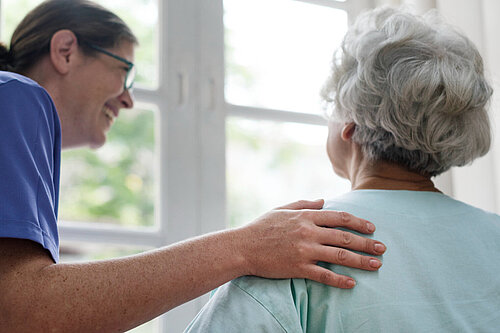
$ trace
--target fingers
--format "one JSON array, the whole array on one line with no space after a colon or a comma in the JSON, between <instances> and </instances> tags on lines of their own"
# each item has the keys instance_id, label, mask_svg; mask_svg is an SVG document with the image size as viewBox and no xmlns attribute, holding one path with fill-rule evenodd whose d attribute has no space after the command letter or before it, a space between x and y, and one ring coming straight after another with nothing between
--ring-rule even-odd
<instances>
[{"instance_id":1,"label":"fingers","mask_svg":"<svg viewBox=\"0 0 500 333\"><path fill-rule=\"evenodd\" d=\"M322 199L317 199L319 200L311 201L301 200L282 206L275 208L278 209L289 209L293 210L310 209L319 210L317 209L322 209L324 204L324 200Z\"/></svg>"},{"instance_id":2,"label":"fingers","mask_svg":"<svg viewBox=\"0 0 500 333\"><path fill-rule=\"evenodd\" d=\"M385 245L378 241L360 236L352 233L336 229L320 228L318 233L319 235L319 242L325 245L334 246L367 253L375 255L380 255L384 253L386 249Z\"/></svg>"},{"instance_id":3,"label":"fingers","mask_svg":"<svg viewBox=\"0 0 500 333\"><path fill-rule=\"evenodd\" d=\"M322 261L334 264L355 268L371 271L377 270L382 266L382 262L379 259L354 253L345 249L327 246L322 246L318 248L318 261Z\"/></svg>"},{"instance_id":4,"label":"fingers","mask_svg":"<svg viewBox=\"0 0 500 333\"><path fill-rule=\"evenodd\" d=\"M317 282L339 288L346 289L350 289L354 287L356 283L353 279L347 276L341 275L333 272L320 266L315 265L311 265L307 267L307 273L306 278L313 280Z\"/></svg>"},{"instance_id":5,"label":"fingers","mask_svg":"<svg viewBox=\"0 0 500 333\"><path fill-rule=\"evenodd\" d=\"M357 217L350 214L346 212L338 211L334 211L323 210L319 211L308 211L303 213L307 214L309 219L313 221L316 225L326 227L342 227L348 229L357 231L361 233L368 234L372 234L375 230L375 226L368 221Z\"/></svg>"}]
</instances>

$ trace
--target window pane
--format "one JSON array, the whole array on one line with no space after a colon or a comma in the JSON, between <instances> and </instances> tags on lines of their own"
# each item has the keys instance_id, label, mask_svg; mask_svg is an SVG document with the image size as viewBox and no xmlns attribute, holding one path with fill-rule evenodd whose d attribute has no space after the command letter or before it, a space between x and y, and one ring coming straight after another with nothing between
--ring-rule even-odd
<instances>
[{"instance_id":1,"label":"window pane","mask_svg":"<svg viewBox=\"0 0 500 333\"><path fill-rule=\"evenodd\" d=\"M347 15L346 11L290 0L255 0L251 1L231 0L224 0L225 47L226 69L226 98L229 103L309 113L321 113L319 94L322 85L328 74L333 52L338 47L347 28Z\"/></svg>"},{"instance_id":2,"label":"window pane","mask_svg":"<svg viewBox=\"0 0 500 333\"><path fill-rule=\"evenodd\" d=\"M124 20L139 40L139 44L135 51L135 63L137 67L137 71L136 84L150 88L154 88L158 86L158 75L159 71L158 62L158 5L157 0L93 0L111 10Z\"/></svg>"},{"instance_id":3,"label":"window pane","mask_svg":"<svg viewBox=\"0 0 500 333\"><path fill-rule=\"evenodd\" d=\"M64 151L62 155L60 207L60 220L114 223L124 226L154 226L155 178L155 160L154 156L155 130L155 113L150 110L136 110L123 110L108 134L108 140L104 146L96 150L83 149Z\"/></svg>"},{"instance_id":4,"label":"window pane","mask_svg":"<svg viewBox=\"0 0 500 333\"><path fill-rule=\"evenodd\" d=\"M15 28L22 19L31 9L35 7L43 1L41 0L1 0L1 40L9 47L12 34Z\"/></svg>"},{"instance_id":5,"label":"window pane","mask_svg":"<svg viewBox=\"0 0 500 333\"><path fill-rule=\"evenodd\" d=\"M61 241L60 250L60 261L64 263L74 262L83 262L116 258L137 254L153 249L145 247L137 246L117 245L94 243Z\"/></svg>"},{"instance_id":6,"label":"window pane","mask_svg":"<svg viewBox=\"0 0 500 333\"><path fill-rule=\"evenodd\" d=\"M157 31L158 19L158 8L157 0L94 0L98 3L111 10L121 17L130 27L141 43L136 49L135 61L138 71L137 70L136 84L150 88L155 88L158 84L158 35ZM1 32L1 40L9 46L11 36L16 26L29 11L42 2L42 0L1 0L2 7L1 10L2 19Z\"/></svg>"},{"instance_id":7,"label":"window pane","mask_svg":"<svg viewBox=\"0 0 500 333\"><path fill-rule=\"evenodd\" d=\"M227 120L227 152L228 224L232 227L249 222L266 211L280 205L301 199L309 199L330 198L346 192L350 189L349 183L334 174L326 153L327 126L323 126L248 120L234 117Z\"/></svg>"}]
</instances>

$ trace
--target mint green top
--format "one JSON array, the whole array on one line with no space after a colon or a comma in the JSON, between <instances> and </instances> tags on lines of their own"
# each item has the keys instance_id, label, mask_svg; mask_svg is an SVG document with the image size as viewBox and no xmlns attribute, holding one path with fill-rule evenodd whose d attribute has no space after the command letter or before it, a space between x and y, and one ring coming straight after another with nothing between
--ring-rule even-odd
<instances>
[{"instance_id":1,"label":"mint green top","mask_svg":"<svg viewBox=\"0 0 500 333\"><path fill-rule=\"evenodd\" d=\"M346 211L374 222L377 228L374 237L387 245L388 251L381 257L384 264L379 272L369 272L329 264L325 266L336 272L355 277L358 286L351 290L337 289L308 280L300 279L273 280L254 277L243 277L232 281L219 289L187 328L186 332L343 332L500 332L500 216L470 206L439 193L426 192L372 190L357 190L325 203L325 209Z\"/></svg>"}]
</instances>

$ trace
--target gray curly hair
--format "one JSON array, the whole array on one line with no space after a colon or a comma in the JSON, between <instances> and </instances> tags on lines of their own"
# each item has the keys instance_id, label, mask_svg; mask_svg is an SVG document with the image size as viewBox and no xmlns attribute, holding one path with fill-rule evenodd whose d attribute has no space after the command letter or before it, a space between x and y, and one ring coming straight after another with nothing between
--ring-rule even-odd
<instances>
[{"instance_id":1,"label":"gray curly hair","mask_svg":"<svg viewBox=\"0 0 500 333\"><path fill-rule=\"evenodd\" d=\"M483 75L483 63L480 54L470 40L447 25L434 13L423 16L415 16L398 9L382 7L361 15L347 33L334 58L332 71L321 92L331 121L355 122L356 126L353 141L359 144L367 157L373 160L384 160L396 163L425 175L435 176L454 166L462 166L487 153L491 140L490 125L486 105L493 91Z\"/></svg>"}]
</instances>

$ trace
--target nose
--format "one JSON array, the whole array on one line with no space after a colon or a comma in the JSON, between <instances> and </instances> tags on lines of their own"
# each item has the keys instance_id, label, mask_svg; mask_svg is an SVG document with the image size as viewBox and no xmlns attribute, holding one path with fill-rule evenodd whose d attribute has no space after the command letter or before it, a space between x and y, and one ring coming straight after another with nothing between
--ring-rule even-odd
<instances>
[{"instance_id":1,"label":"nose","mask_svg":"<svg viewBox=\"0 0 500 333\"><path fill-rule=\"evenodd\" d=\"M133 108L134 104L134 97L131 90L124 90L121 95L118 96L118 99L122 108L130 109Z\"/></svg>"}]
</instances>

